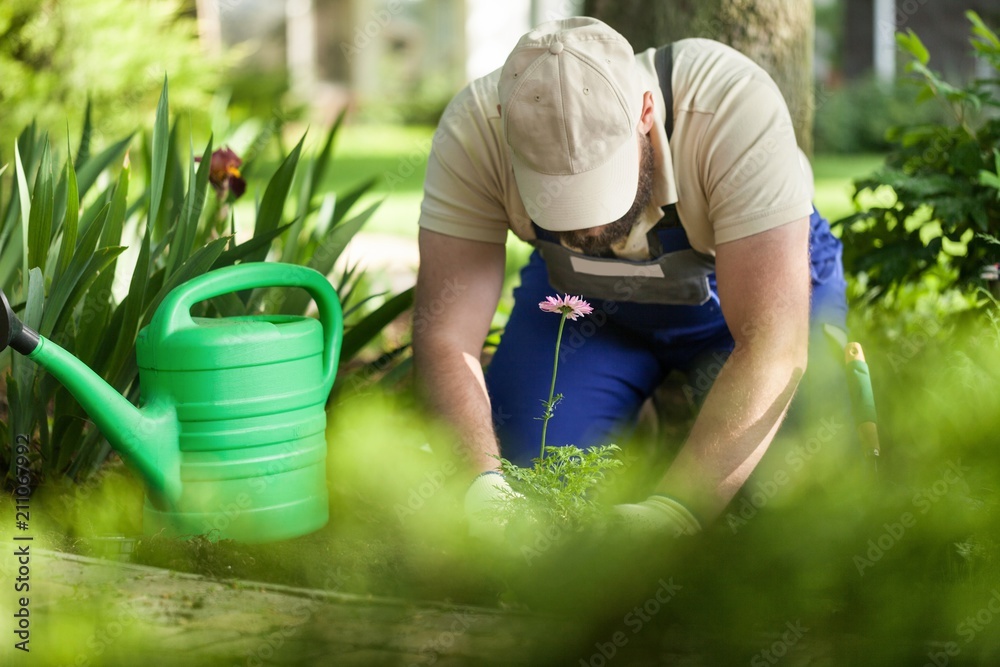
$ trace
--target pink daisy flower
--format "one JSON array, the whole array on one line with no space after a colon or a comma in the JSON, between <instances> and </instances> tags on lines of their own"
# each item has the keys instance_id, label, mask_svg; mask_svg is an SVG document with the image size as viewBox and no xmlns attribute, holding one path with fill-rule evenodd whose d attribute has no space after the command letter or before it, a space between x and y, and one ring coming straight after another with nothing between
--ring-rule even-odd
<instances>
[{"instance_id":1,"label":"pink daisy flower","mask_svg":"<svg viewBox=\"0 0 1000 667\"><path fill-rule=\"evenodd\" d=\"M557 313L565 315L568 319L576 321L580 316L588 315L593 312L592 306L585 300L581 297L566 295L561 296L563 297L548 296L545 301L539 303L539 308L546 312Z\"/></svg>"}]
</instances>

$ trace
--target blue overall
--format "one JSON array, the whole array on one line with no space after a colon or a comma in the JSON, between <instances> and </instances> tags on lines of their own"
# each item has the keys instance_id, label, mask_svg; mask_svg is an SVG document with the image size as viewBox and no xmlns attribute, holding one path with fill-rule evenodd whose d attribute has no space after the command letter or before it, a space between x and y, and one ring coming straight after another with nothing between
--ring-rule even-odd
<instances>
[{"instance_id":1,"label":"blue overall","mask_svg":"<svg viewBox=\"0 0 1000 667\"><path fill-rule=\"evenodd\" d=\"M575 321L567 320L560 351L560 362L555 391L564 395L548 425L547 442L554 445L573 444L583 448L608 443L634 423L640 407L673 369L686 373L690 390L699 398L704 396L735 344L721 312L714 273L707 275L711 295L702 305L671 305L611 299L590 300L595 313ZM547 267L539 250L535 250L521 273L521 285L514 290L515 303L504 334L487 371L486 380L503 457L523 466L539 454L542 402L548 395L560 316L541 311L537 304L557 292L550 284ZM830 233L828 222L814 209L810 219L810 251L812 286L809 378L813 372L814 360L826 347L821 326L828 323L844 329L847 310L840 241ZM691 248L683 228L678 226L656 231L664 254ZM537 229L542 239L555 240L550 233Z\"/></svg>"}]
</instances>

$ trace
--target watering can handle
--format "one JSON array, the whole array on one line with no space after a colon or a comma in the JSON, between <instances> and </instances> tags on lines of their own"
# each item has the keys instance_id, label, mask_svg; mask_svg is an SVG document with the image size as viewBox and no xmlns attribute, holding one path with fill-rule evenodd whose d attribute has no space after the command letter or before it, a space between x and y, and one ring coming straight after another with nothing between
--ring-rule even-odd
<instances>
[{"instance_id":1,"label":"watering can handle","mask_svg":"<svg viewBox=\"0 0 1000 667\"><path fill-rule=\"evenodd\" d=\"M342 308L335 289L322 274L311 268L286 263L266 262L254 262L214 270L183 283L170 292L157 310L149 326L152 340L162 340L175 331L196 326L190 314L191 308L199 302L236 291L266 287L302 287L315 299L324 333L324 364L323 385L327 392L331 391L338 365L343 334Z\"/></svg>"}]
</instances>

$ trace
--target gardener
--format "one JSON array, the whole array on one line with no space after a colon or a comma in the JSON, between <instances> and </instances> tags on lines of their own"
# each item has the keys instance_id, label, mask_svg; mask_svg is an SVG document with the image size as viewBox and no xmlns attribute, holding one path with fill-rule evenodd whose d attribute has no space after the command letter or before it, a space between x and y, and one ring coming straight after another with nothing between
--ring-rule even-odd
<instances>
[{"instance_id":1,"label":"gardener","mask_svg":"<svg viewBox=\"0 0 1000 667\"><path fill-rule=\"evenodd\" d=\"M537 307L547 296L568 293L588 298L596 312L566 325L557 388L565 396L548 426L548 442L586 447L611 442L673 368L700 377L691 387L705 392L698 417L682 448L651 498L616 508L629 526L690 534L722 512L767 450L806 367L808 338L825 321L843 327L846 310L839 243L811 204L811 176L796 144L789 112L776 86L762 69L731 48L706 39L688 39L637 54L622 36L596 19L577 18L543 24L521 38L501 69L471 83L448 105L435 136L428 165L419 234L420 255L414 340L418 376L428 400L456 429L477 473L465 501L473 532L502 531L497 501L510 486L496 470L498 454L523 465L539 453L541 401L548 395L558 318ZM486 374L479 357L502 291L507 230L536 247L522 274L509 322Z\"/></svg>"}]
</instances>

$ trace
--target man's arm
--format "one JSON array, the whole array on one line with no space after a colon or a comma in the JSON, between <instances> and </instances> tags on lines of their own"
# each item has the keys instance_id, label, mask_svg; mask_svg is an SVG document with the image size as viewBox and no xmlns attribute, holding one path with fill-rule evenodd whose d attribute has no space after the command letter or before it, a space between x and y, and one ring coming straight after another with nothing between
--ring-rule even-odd
<instances>
[{"instance_id":1,"label":"man's arm","mask_svg":"<svg viewBox=\"0 0 1000 667\"><path fill-rule=\"evenodd\" d=\"M810 279L808 264L809 220L805 218L758 234L717 246L716 259L717 287L723 314L735 341L735 348L709 392L688 439L657 489L676 498L705 521L719 516L763 456L781 422L806 365L807 358Z\"/></svg>"},{"instance_id":2,"label":"man's arm","mask_svg":"<svg viewBox=\"0 0 1000 667\"><path fill-rule=\"evenodd\" d=\"M491 409L480 360L481 351L499 300L504 277L505 245L465 240L422 229L419 233L420 263L416 289L413 343L416 374L419 388L432 407L452 425L460 439L471 468L478 472L497 468L499 451L493 427Z\"/></svg>"}]
</instances>

